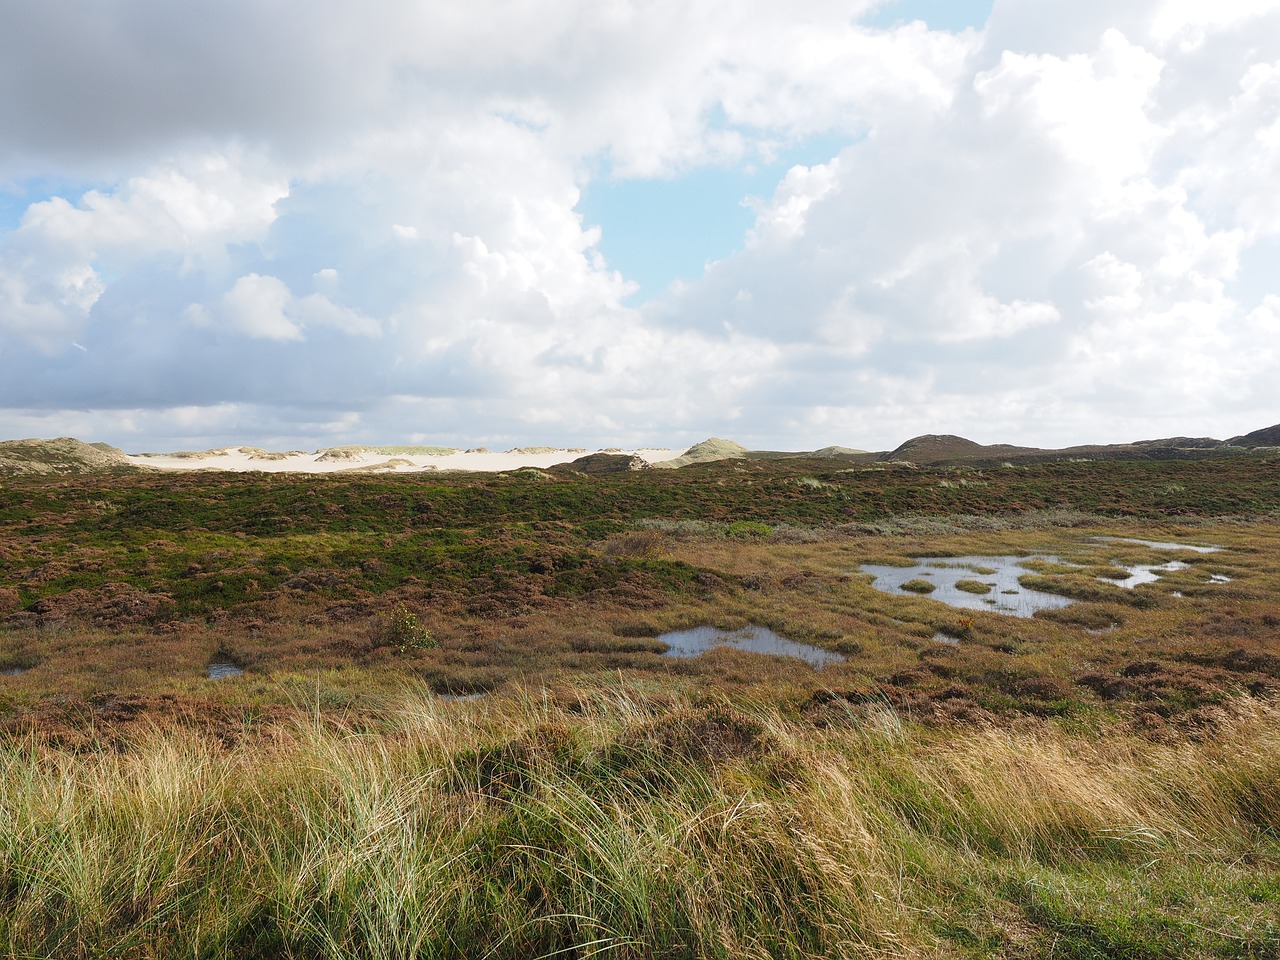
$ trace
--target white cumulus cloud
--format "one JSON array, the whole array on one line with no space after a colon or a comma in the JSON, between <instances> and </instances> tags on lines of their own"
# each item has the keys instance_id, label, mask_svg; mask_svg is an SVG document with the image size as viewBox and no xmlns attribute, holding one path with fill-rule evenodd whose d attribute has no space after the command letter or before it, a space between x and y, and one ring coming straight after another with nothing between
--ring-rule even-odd
<instances>
[{"instance_id":1,"label":"white cumulus cloud","mask_svg":"<svg viewBox=\"0 0 1280 960\"><path fill-rule=\"evenodd\" d=\"M69 18L60 4L15 7L0 33L0 187L21 201L0 227L0 434L24 432L59 418L94 439L189 440L203 431L232 443L437 435L461 441L672 442L725 432L765 447L888 446L919 432L962 432L976 439L1060 443L1196 432L1229 435L1274 422L1280 199L1280 0L998 1L981 30L931 31L920 21L879 30L862 22L874 2L657 0L439 3L233 0L179 10L158 0L121 0ZM695 170L756 169L816 141L829 149L787 169L758 200L736 250L649 301L601 249L601 227L581 216L583 194L607 179L677 180Z\"/></svg>"}]
</instances>

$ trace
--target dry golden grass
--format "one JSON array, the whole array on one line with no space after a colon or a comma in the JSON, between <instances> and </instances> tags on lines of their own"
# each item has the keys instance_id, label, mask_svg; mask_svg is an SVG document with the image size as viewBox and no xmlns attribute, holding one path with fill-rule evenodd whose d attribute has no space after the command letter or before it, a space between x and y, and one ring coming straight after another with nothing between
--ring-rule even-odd
<instances>
[{"instance_id":1,"label":"dry golden grass","mask_svg":"<svg viewBox=\"0 0 1280 960\"><path fill-rule=\"evenodd\" d=\"M703 702L626 683L457 704L414 693L383 703L373 727L328 719L317 702L233 751L196 732L150 727L116 748L70 751L19 740L0 750L0 944L10 956L385 956L870 957L1026 954L1208 956L1265 955L1279 946L1280 711L1265 702L1239 701L1212 742L1153 743L1134 736L1067 731L1045 721L948 733L921 728L881 702L849 705L841 720L816 728L766 707Z\"/></svg>"}]
</instances>

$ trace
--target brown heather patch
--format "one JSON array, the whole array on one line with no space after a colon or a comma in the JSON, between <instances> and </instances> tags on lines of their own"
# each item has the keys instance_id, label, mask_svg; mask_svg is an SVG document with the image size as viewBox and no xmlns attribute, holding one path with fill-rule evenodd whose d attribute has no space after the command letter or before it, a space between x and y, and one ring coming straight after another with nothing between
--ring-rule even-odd
<instances>
[{"instance_id":1,"label":"brown heather patch","mask_svg":"<svg viewBox=\"0 0 1280 960\"><path fill-rule=\"evenodd\" d=\"M297 722L301 714L295 709L278 705L255 707L169 694L154 696L102 693L86 697L69 696L41 702L29 710L13 712L0 720L0 734L6 742L35 741L54 749L83 754L105 751L123 752L161 731L188 730L228 748L241 748L272 739L277 726Z\"/></svg>"}]
</instances>

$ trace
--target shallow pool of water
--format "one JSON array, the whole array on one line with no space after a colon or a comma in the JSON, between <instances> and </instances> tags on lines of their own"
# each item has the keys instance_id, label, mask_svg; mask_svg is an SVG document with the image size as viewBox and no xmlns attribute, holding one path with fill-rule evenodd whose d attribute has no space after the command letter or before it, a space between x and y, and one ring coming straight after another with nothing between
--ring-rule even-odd
<instances>
[{"instance_id":1,"label":"shallow pool of water","mask_svg":"<svg viewBox=\"0 0 1280 960\"><path fill-rule=\"evenodd\" d=\"M887 593L906 596L926 596L960 609L983 610L1021 617L1032 617L1037 610L1064 608L1075 601L1068 598L1023 587L1018 581L1019 576L1033 572L1024 565L1033 560L1058 561L1056 557L1036 555L1032 556L975 556L922 558L913 566L862 565L861 570L874 576L872 587ZM934 584L934 590L926 593L903 589L903 585L916 578ZM956 586L959 581L976 581L991 588L985 595L969 592Z\"/></svg>"},{"instance_id":2,"label":"shallow pool of water","mask_svg":"<svg viewBox=\"0 0 1280 960\"><path fill-rule=\"evenodd\" d=\"M734 631L725 631L708 625L664 634L656 638L669 646L663 655L677 657L695 657L717 646L727 646L754 653L799 658L819 670L828 663L840 662L845 659L843 655L811 645L789 640L764 627L750 626Z\"/></svg>"},{"instance_id":3,"label":"shallow pool of water","mask_svg":"<svg viewBox=\"0 0 1280 960\"><path fill-rule=\"evenodd\" d=\"M1124 543L1140 545L1159 550L1186 550L1204 554L1220 552L1222 547L1213 545L1205 546L1182 544L1173 542L1155 541L1134 538L1103 536L1093 538L1097 541L1102 542Z\"/></svg>"},{"instance_id":4,"label":"shallow pool of water","mask_svg":"<svg viewBox=\"0 0 1280 960\"><path fill-rule=\"evenodd\" d=\"M234 664L227 662L216 662L208 665L207 672L208 679L215 680L230 678L239 676L244 673L244 669Z\"/></svg>"},{"instance_id":5,"label":"shallow pool of water","mask_svg":"<svg viewBox=\"0 0 1280 960\"><path fill-rule=\"evenodd\" d=\"M1124 579L1116 580L1101 579L1122 588L1131 589L1141 584L1156 582L1161 579L1161 573L1183 570L1189 565L1181 561L1172 561L1159 565L1141 565L1123 566L1119 568L1129 571L1130 576Z\"/></svg>"},{"instance_id":6,"label":"shallow pool of water","mask_svg":"<svg viewBox=\"0 0 1280 960\"><path fill-rule=\"evenodd\" d=\"M0 670L0 676L6 676L13 677L21 675L27 671L27 668L17 667L11 667Z\"/></svg>"}]
</instances>

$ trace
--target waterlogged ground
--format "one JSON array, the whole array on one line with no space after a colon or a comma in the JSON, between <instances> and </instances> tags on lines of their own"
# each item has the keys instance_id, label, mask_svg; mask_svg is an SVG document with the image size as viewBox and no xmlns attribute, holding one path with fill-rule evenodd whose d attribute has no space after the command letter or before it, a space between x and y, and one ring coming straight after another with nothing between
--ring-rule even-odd
<instances>
[{"instance_id":1,"label":"waterlogged ground","mask_svg":"<svg viewBox=\"0 0 1280 960\"><path fill-rule=\"evenodd\" d=\"M529 472L471 477L152 476L8 483L0 491L0 724L53 726L169 713L223 720L229 710L292 709L306 698L360 712L410 683L440 695L500 697L523 688L627 678L683 689L743 692L801 706L815 697L878 698L941 720L1102 712L1148 728L1203 722L1229 697L1274 689L1280 589L1279 472L1250 458L1237 464L1063 464L995 471L862 470L825 462L732 462L682 470L590 478ZM430 642L407 642L394 631L400 609L415 615ZM739 634L707 645L707 625Z\"/></svg>"},{"instance_id":2,"label":"waterlogged ground","mask_svg":"<svg viewBox=\"0 0 1280 960\"><path fill-rule=\"evenodd\" d=\"M1072 562L1055 555L925 557L905 566L865 564L859 570L872 576L873 588L895 595L921 595L959 609L981 610L1029 618L1042 610L1060 609L1078 601L1052 592L1054 584L1040 575L1055 568L1072 570L1090 567L1094 579L1124 590L1160 582L1165 575L1189 569L1191 565L1179 559L1156 563L1123 563L1112 560L1104 548L1086 562ZM1195 554L1219 553L1222 547L1145 540L1136 538L1101 536L1077 545L1076 554L1094 543L1132 545L1158 551L1183 551ZM1229 584L1232 578L1222 573L1209 573L1208 584ZM1044 584L1046 589L1038 590L1025 585L1030 580Z\"/></svg>"},{"instance_id":3,"label":"waterlogged ground","mask_svg":"<svg viewBox=\"0 0 1280 960\"><path fill-rule=\"evenodd\" d=\"M873 576L872 585L875 589L897 595L921 595L959 609L991 611L1021 617L1032 617L1037 611L1065 607L1074 602L1069 598L1023 587L1018 578L1034 571L1024 564L1029 561L1048 560L1056 562L1057 558L1033 555L1029 557L1009 556L974 556L922 558L912 565L904 567L873 564L862 565L859 570Z\"/></svg>"}]
</instances>

